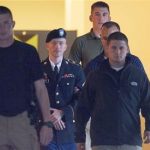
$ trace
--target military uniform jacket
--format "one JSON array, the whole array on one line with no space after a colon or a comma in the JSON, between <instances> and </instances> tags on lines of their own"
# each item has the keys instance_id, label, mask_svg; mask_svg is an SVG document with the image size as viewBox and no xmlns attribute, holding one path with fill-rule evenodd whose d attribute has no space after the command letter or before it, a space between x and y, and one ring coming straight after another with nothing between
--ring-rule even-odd
<instances>
[{"instance_id":1,"label":"military uniform jacket","mask_svg":"<svg viewBox=\"0 0 150 150\"><path fill-rule=\"evenodd\" d=\"M58 143L70 143L74 142L74 110L76 103L78 99L78 93L80 92L76 92L76 89L81 89L85 79L83 71L79 65L74 64L68 60L64 59L63 60L60 68L58 80L56 82L55 79L54 72L53 72L49 59L44 60L42 63L44 71L44 76L46 87L47 87L50 100L51 107L54 108L58 109L63 110L64 114L63 118L62 118L65 123L66 127L65 129L61 131L56 131L54 128L54 141Z\"/></svg>"}]
</instances>

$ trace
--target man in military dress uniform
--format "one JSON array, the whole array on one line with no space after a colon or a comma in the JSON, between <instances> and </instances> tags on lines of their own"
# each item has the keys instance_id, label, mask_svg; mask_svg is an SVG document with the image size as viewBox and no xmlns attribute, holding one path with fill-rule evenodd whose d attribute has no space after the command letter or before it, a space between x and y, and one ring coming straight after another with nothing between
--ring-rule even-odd
<instances>
[{"instance_id":1,"label":"man in military dress uniform","mask_svg":"<svg viewBox=\"0 0 150 150\"><path fill-rule=\"evenodd\" d=\"M79 65L75 64L69 60L64 59L63 55L67 47L66 40L66 33L64 29L60 28L61 29L56 29L49 32L46 39L46 48L48 51L49 57L44 61L42 63L44 71L44 75L45 83L47 87L50 99L51 99L51 106L50 110L52 115L51 114L51 119L53 123L54 128L53 126L54 137L52 141L53 142L50 142L48 146L48 150L59 150L57 149L66 150L76 150L76 146L74 140L74 111L78 97L80 91L85 80L83 71Z\"/></svg>"}]
</instances>

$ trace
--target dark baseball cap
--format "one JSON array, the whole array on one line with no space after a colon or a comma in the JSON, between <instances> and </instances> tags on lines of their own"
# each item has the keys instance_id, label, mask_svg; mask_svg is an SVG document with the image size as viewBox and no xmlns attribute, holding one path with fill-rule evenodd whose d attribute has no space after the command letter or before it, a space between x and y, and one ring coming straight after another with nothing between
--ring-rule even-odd
<instances>
[{"instance_id":1,"label":"dark baseball cap","mask_svg":"<svg viewBox=\"0 0 150 150\"><path fill-rule=\"evenodd\" d=\"M66 38L66 31L62 28L58 28L60 29L55 29L51 31L47 34L46 41L46 43L50 42L52 39L59 38Z\"/></svg>"}]
</instances>

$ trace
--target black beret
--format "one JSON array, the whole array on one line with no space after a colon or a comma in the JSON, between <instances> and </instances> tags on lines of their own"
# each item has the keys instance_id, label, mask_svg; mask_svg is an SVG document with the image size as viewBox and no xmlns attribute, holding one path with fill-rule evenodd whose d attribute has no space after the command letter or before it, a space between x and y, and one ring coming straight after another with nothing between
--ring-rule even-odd
<instances>
[{"instance_id":1,"label":"black beret","mask_svg":"<svg viewBox=\"0 0 150 150\"><path fill-rule=\"evenodd\" d=\"M58 28L60 29L55 29L51 31L47 34L46 41L46 43L50 42L52 39L57 38L66 38L66 31L62 28Z\"/></svg>"}]
</instances>

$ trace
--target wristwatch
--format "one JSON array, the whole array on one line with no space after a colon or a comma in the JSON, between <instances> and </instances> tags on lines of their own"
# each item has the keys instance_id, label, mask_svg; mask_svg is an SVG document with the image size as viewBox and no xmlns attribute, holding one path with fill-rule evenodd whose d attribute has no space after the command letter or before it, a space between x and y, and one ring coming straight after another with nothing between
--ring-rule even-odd
<instances>
[{"instance_id":1,"label":"wristwatch","mask_svg":"<svg viewBox=\"0 0 150 150\"><path fill-rule=\"evenodd\" d=\"M46 121L42 123L43 126L47 126L48 128L52 128L53 127L53 123L50 121Z\"/></svg>"}]
</instances>

